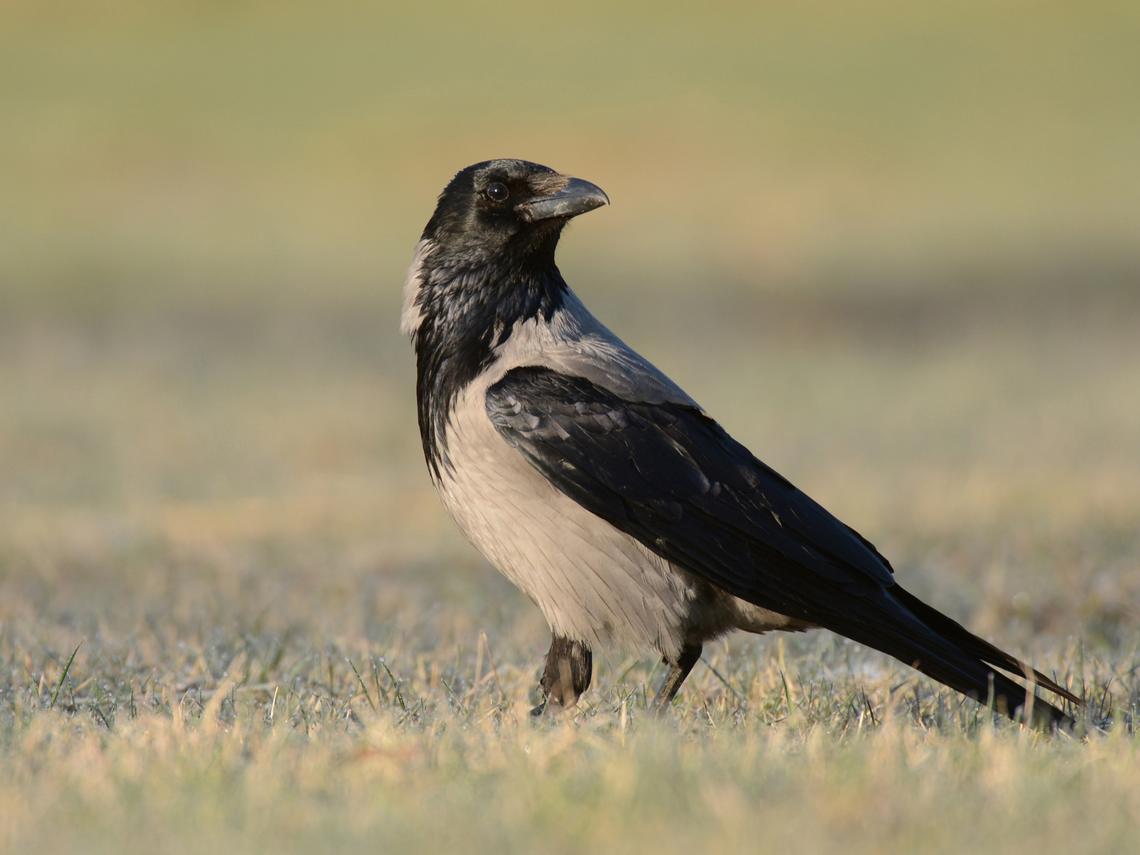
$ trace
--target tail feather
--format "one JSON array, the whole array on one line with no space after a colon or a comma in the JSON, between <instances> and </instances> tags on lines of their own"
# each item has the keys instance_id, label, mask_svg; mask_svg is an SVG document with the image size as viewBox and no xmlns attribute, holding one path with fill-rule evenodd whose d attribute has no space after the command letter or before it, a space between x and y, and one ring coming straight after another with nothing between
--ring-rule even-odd
<instances>
[{"instance_id":1,"label":"tail feather","mask_svg":"<svg viewBox=\"0 0 1140 855\"><path fill-rule=\"evenodd\" d=\"M953 689L982 702L992 699L997 708L1013 718L1032 703L1032 723L1039 728L1071 727L1074 721L1059 708L1036 696L1034 684L1041 685L1078 706L1084 706L1083 701L1019 660L971 633L962 626L895 585L883 593L885 601L878 606L894 605L880 612L873 624L846 614L833 629L854 640L894 657ZM1024 675L1031 682L1024 687L996 669Z\"/></svg>"},{"instance_id":2,"label":"tail feather","mask_svg":"<svg viewBox=\"0 0 1140 855\"><path fill-rule=\"evenodd\" d=\"M971 633L958 623L920 600L897 585L890 590L895 599L933 630L950 639L965 652L988 664L1029 680L1078 706L1084 706L1083 701L1051 679L1022 661L1001 650L989 642Z\"/></svg>"}]
</instances>

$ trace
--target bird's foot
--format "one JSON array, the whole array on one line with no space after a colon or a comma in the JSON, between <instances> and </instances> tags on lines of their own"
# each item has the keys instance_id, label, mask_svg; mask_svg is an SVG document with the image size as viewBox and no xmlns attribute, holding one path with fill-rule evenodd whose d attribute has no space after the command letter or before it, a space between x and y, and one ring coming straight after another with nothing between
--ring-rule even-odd
<instances>
[{"instance_id":1,"label":"bird's foot","mask_svg":"<svg viewBox=\"0 0 1140 855\"><path fill-rule=\"evenodd\" d=\"M662 715L669 706L684 681L700 657L703 649L700 643L689 642L685 644L675 663L665 659L666 664L670 665L670 670L649 707L657 715Z\"/></svg>"},{"instance_id":2,"label":"bird's foot","mask_svg":"<svg viewBox=\"0 0 1140 855\"><path fill-rule=\"evenodd\" d=\"M592 651L583 643L554 635L547 656L543 674L540 682L541 702L530 711L533 717L540 717L552 707L563 710L571 709L592 682Z\"/></svg>"}]
</instances>

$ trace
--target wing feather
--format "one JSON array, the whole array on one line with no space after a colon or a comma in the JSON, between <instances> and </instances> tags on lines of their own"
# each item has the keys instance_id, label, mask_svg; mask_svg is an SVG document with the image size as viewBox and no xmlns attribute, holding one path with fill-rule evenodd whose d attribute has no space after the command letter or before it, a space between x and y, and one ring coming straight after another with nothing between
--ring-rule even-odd
<instances>
[{"instance_id":1,"label":"wing feather","mask_svg":"<svg viewBox=\"0 0 1140 855\"><path fill-rule=\"evenodd\" d=\"M963 692L984 698L991 665L1018 675L1023 674L1074 702L1080 701L1052 681L979 638L897 586L890 565L871 544L759 460L693 404L685 402L629 402L587 379L538 366L513 369L487 391L486 413L500 435L559 490L676 565L753 604L828 628L894 656ZM1003 676L993 675L995 692L1013 708L1024 702L1024 689ZM1056 722L1065 718L1061 712L1042 702L1036 709Z\"/></svg>"}]
</instances>

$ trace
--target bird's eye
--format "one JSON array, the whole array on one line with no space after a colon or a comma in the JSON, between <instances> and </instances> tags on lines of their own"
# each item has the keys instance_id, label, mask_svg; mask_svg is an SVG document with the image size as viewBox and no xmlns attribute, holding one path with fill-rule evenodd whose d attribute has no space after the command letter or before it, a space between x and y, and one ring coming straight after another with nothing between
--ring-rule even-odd
<instances>
[{"instance_id":1,"label":"bird's eye","mask_svg":"<svg viewBox=\"0 0 1140 855\"><path fill-rule=\"evenodd\" d=\"M500 203L506 200L509 196L509 190L504 184L496 182L489 185L484 192L487 198L493 202Z\"/></svg>"}]
</instances>

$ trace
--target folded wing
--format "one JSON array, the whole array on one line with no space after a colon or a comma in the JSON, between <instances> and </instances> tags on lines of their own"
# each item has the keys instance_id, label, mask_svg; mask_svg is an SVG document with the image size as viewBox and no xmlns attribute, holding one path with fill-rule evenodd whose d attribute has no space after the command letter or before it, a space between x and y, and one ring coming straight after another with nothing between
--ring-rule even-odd
<instances>
[{"instance_id":1,"label":"folded wing","mask_svg":"<svg viewBox=\"0 0 1140 855\"><path fill-rule=\"evenodd\" d=\"M918 600L895 583L889 563L867 541L755 457L698 408L681 403L648 403L626 400L584 378L539 367L514 368L488 390L485 411L503 438L563 493L669 561L750 603L830 629L895 657L959 691L984 700L991 690L1012 711L1025 704L1027 690L992 668L1024 676L1077 704L1079 700L1055 683ZM1041 721L1066 721L1061 711L1039 700L1033 708Z\"/></svg>"}]
</instances>

